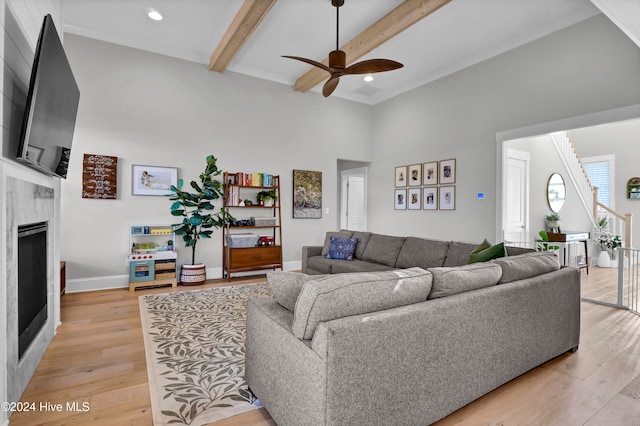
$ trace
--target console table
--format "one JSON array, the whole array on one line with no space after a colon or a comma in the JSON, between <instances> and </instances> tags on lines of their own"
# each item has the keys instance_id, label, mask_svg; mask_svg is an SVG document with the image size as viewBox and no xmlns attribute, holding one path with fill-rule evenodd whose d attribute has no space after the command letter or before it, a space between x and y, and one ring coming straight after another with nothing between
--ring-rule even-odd
<instances>
[{"instance_id":1,"label":"console table","mask_svg":"<svg viewBox=\"0 0 640 426\"><path fill-rule=\"evenodd\" d=\"M570 256L568 256L568 248L571 243L582 243L584 247L584 261L580 262L578 256L576 256L576 265L579 269L586 268L587 275L589 271L588 242L591 233L582 231L566 231L561 233L548 233L549 242L563 243L565 246L563 250L563 265L567 265L570 260Z\"/></svg>"}]
</instances>

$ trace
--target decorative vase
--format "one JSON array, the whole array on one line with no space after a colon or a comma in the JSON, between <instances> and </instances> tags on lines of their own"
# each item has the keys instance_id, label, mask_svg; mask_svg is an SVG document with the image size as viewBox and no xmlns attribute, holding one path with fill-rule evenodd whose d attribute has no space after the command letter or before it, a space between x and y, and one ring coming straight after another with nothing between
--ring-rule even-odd
<instances>
[{"instance_id":1,"label":"decorative vase","mask_svg":"<svg viewBox=\"0 0 640 426\"><path fill-rule=\"evenodd\" d=\"M182 285L199 285L204 283L206 279L206 268L204 263L198 263L196 264L183 264L181 267L180 277L180 281Z\"/></svg>"},{"instance_id":2,"label":"decorative vase","mask_svg":"<svg viewBox=\"0 0 640 426\"><path fill-rule=\"evenodd\" d=\"M611 263L609 255L607 251L602 249L598 257L598 266L601 267L606 268L610 267L610 263Z\"/></svg>"}]
</instances>

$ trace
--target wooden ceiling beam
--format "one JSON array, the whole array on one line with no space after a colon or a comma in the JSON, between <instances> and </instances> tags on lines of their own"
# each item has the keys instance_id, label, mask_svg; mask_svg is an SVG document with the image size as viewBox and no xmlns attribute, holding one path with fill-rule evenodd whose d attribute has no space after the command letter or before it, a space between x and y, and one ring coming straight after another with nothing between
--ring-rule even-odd
<instances>
[{"instance_id":1,"label":"wooden ceiling beam","mask_svg":"<svg viewBox=\"0 0 640 426\"><path fill-rule=\"evenodd\" d=\"M229 64L244 44L250 37L277 0L245 0L210 58L208 70L223 73Z\"/></svg>"},{"instance_id":2,"label":"wooden ceiling beam","mask_svg":"<svg viewBox=\"0 0 640 426\"><path fill-rule=\"evenodd\" d=\"M347 65L349 65L422 19L434 12L452 0L406 0L401 4L350 41L340 48L347 53ZM323 81L327 78L327 72L313 66L313 68L297 79L294 86L295 91L305 92ZM328 66L328 56L322 63Z\"/></svg>"}]
</instances>

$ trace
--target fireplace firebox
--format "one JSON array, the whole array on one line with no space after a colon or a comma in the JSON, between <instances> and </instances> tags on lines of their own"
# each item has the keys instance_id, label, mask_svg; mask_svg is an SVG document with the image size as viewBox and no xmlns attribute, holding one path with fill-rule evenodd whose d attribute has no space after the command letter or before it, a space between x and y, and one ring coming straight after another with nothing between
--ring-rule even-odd
<instances>
[{"instance_id":1,"label":"fireplace firebox","mask_svg":"<svg viewBox=\"0 0 640 426\"><path fill-rule=\"evenodd\" d=\"M20 359L43 327L47 319L47 227L47 222L18 226L18 331L19 337L18 346Z\"/></svg>"}]
</instances>

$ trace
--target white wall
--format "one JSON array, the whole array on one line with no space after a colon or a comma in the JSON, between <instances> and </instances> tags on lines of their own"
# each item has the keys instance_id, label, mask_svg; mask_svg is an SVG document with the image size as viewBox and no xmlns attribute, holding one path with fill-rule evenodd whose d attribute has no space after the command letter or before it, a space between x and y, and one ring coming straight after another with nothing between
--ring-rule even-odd
<instances>
[{"instance_id":1,"label":"white wall","mask_svg":"<svg viewBox=\"0 0 640 426\"><path fill-rule=\"evenodd\" d=\"M604 16L600 15L464 70L376 106L373 123L374 133L369 198L369 226L371 230L390 234L426 236L437 238L480 241L484 238L494 239L496 232L496 202L497 158L496 133L553 121L640 103L640 49ZM393 211L393 167L448 158L457 158L457 206L455 211ZM475 200L478 192L486 193L485 200Z\"/></svg>"},{"instance_id":2,"label":"white wall","mask_svg":"<svg viewBox=\"0 0 640 426\"><path fill-rule=\"evenodd\" d=\"M179 176L187 181L195 179L204 168L206 155L215 154L223 170L281 174L284 260L291 266L299 265L302 245L322 243L325 231L337 228L337 158L370 161L369 142L372 137L370 107L338 99L326 99L314 93L300 94L286 86L228 72L221 74L207 71L205 66L160 55L66 34L65 47L81 91L79 111L67 180L62 182L62 258L67 261L68 284L74 290L96 288L116 282L127 283L125 262L129 247L128 226L136 224L162 224L176 221L169 213L170 202L166 197L131 196L131 164L179 167ZM82 158L85 153L118 156L118 200L81 199ZM323 211L323 219L292 219L292 169L314 170L323 172ZM197 260L205 262L210 271L221 267L221 231L216 231L212 240L199 242ZM190 254L179 241L179 262L190 261Z\"/></svg>"}]
</instances>

